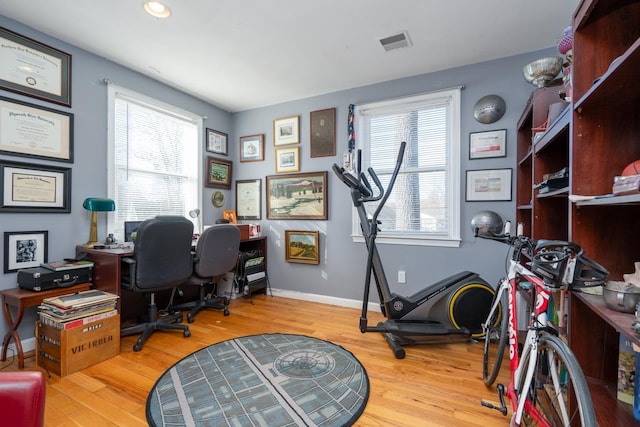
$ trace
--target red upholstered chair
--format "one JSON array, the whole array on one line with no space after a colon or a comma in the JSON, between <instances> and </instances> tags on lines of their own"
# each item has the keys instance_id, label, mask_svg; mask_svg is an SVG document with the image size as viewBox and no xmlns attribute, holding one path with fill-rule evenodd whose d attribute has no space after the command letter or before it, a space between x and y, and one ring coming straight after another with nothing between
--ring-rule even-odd
<instances>
[{"instance_id":1,"label":"red upholstered chair","mask_svg":"<svg viewBox=\"0 0 640 427\"><path fill-rule=\"evenodd\" d=\"M45 400L45 394L46 388L44 375L39 371L18 371L16 372L0 372L0 416L2 420L2 425L18 427L40 427L44 425Z\"/></svg>"}]
</instances>

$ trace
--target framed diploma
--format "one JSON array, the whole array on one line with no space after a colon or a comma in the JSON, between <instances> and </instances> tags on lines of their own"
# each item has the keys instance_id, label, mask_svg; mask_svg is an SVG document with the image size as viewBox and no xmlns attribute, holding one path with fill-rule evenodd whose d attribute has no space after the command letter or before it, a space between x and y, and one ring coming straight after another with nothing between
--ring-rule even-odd
<instances>
[{"instance_id":1,"label":"framed diploma","mask_svg":"<svg viewBox=\"0 0 640 427\"><path fill-rule=\"evenodd\" d=\"M69 213L71 209L71 169L51 166L22 163L0 160L0 212L40 213L44 212L55 213Z\"/></svg>"},{"instance_id":2,"label":"framed diploma","mask_svg":"<svg viewBox=\"0 0 640 427\"><path fill-rule=\"evenodd\" d=\"M475 159L499 157L506 157L506 129L501 130L487 131L470 133L469 148L469 159Z\"/></svg>"},{"instance_id":3,"label":"framed diploma","mask_svg":"<svg viewBox=\"0 0 640 427\"><path fill-rule=\"evenodd\" d=\"M12 155L68 162L73 163L73 138L74 118L73 114L14 100L8 98L0 97L0 153Z\"/></svg>"},{"instance_id":4,"label":"framed diploma","mask_svg":"<svg viewBox=\"0 0 640 427\"><path fill-rule=\"evenodd\" d=\"M261 219L261 179L256 179L252 180L236 180L236 209L237 219L244 220L257 220Z\"/></svg>"},{"instance_id":5,"label":"framed diploma","mask_svg":"<svg viewBox=\"0 0 640 427\"><path fill-rule=\"evenodd\" d=\"M69 107L71 106L71 55L13 32L4 28L0 27L0 88Z\"/></svg>"}]
</instances>

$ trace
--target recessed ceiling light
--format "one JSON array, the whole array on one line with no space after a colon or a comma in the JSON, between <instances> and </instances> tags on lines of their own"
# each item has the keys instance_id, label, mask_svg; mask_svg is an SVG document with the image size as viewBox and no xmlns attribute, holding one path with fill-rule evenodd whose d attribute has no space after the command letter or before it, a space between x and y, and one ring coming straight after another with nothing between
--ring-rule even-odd
<instances>
[{"instance_id":1,"label":"recessed ceiling light","mask_svg":"<svg viewBox=\"0 0 640 427\"><path fill-rule=\"evenodd\" d=\"M153 16L157 18L166 18L170 16L171 12L169 8L163 4L159 2L155 1L146 1L143 6L146 12Z\"/></svg>"}]
</instances>

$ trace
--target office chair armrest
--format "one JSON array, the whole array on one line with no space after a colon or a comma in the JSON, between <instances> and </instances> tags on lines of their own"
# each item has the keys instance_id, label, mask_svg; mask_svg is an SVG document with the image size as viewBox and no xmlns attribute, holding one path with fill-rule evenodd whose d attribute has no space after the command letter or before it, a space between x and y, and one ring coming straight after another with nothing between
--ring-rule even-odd
<instances>
[{"instance_id":1,"label":"office chair armrest","mask_svg":"<svg viewBox=\"0 0 640 427\"><path fill-rule=\"evenodd\" d=\"M122 279L127 281L128 283L132 285L136 283L136 260L132 258L128 257L121 258L122 262L126 267L128 271L124 271L125 274L123 275Z\"/></svg>"}]
</instances>

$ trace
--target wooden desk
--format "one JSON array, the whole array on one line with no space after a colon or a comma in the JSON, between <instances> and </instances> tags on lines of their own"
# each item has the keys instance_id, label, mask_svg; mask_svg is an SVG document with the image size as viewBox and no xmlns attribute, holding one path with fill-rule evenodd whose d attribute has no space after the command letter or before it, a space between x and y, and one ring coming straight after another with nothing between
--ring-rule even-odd
<instances>
[{"instance_id":1,"label":"wooden desk","mask_svg":"<svg viewBox=\"0 0 640 427\"><path fill-rule=\"evenodd\" d=\"M124 323L135 318L141 313L146 313L146 304L140 293L120 290L120 278L122 273L121 258L133 255L133 248L121 249L97 249L89 248L84 245L77 245L76 250L76 256L80 257L82 253L86 253L86 259L94 262L93 277L93 288L120 295L117 305L121 321ZM267 251L266 236L259 237L242 240L240 244L240 251L245 251L257 249L262 250L265 257L265 266L267 258ZM163 307L163 302L168 301L171 290L156 295L156 302L159 307ZM181 301L187 301L190 297L198 295L196 287L192 287L193 296L184 288L185 294ZM175 303L179 302L177 296Z\"/></svg>"},{"instance_id":2,"label":"wooden desk","mask_svg":"<svg viewBox=\"0 0 640 427\"><path fill-rule=\"evenodd\" d=\"M16 345L18 357L18 367L23 370L25 357L18 332L18 329L23 317L26 308L36 306L42 303L45 298L53 297L88 290L92 283L84 283L64 288L57 288L38 292L26 290L19 288L13 288L0 291L2 296L2 300L4 315L10 329L5 336L3 342L3 347L0 361L6 361L7 347L13 337ZM12 316L10 307L18 308L15 320Z\"/></svg>"}]
</instances>

